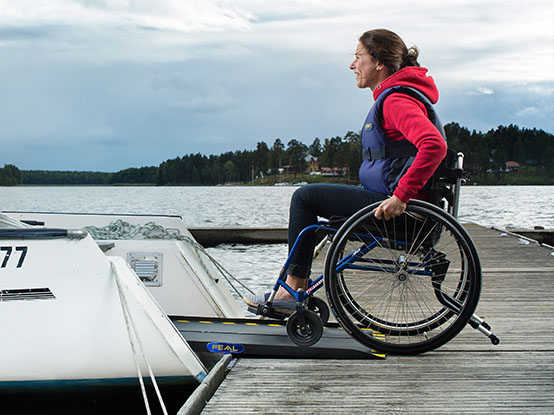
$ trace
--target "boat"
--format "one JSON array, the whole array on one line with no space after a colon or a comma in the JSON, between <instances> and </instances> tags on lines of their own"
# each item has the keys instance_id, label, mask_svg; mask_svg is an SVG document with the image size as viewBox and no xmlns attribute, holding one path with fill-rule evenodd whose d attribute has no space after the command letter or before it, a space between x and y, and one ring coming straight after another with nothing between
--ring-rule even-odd
<instances>
[{"instance_id":1,"label":"boat","mask_svg":"<svg viewBox=\"0 0 554 415\"><path fill-rule=\"evenodd\" d=\"M137 385L145 379L154 384L198 385L208 373L208 367L191 348L168 316L172 315L226 318L239 318L244 316L216 266L194 240L178 216L117 215L19 212L1 212L0 217L0 322L4 333L0 356L0 394L89 387Z\"/></svg>"},{"instance_id":2,"label":"boat","mask_svg":"<svg viewBox=\"0 0 554 415\"><path fill-rule=\"evenodd\" d=\"M140 412L140 392L147 408L154 389L161 406L170 401L175 413L186 398L207 376L212 366L217 373L225 364L225 353L256 358L384 358L379 354L359 344L335 323L329 323L317 347L299 347L290 340L284 323L276 320L261 321L245 318L229 275L196 241L179 216L20 212L4 212L0 214L0 321L5 333L0 348L0 413L5 413L6 401L10 406L8 413L21 413L21 402L36 401L41 413L52 396L62 398L60 404L54 399L54 413L82 413L82 406L77 410L65 405L66 400L79 400L87 411L106 413L106 407L97 405L99 396L106 400L110 413L133 412L130 405Z\"/></svg>"}]
</instances>

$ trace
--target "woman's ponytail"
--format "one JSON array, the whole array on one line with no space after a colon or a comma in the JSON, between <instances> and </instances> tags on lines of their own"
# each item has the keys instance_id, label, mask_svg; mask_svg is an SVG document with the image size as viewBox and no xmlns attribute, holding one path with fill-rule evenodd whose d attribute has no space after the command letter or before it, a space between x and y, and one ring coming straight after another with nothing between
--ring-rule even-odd
<instances>
[{"instance_id":1,"label":"woman's ponytail","mask_svg":"<svg viewBox=\"0 0 554 415\"><path fill-rule=\"evenodd\" d=\"M413 46L408 49L406 54L404 57L403 63L402 67L414 66L419 67L420 65L418 61L417 60L419 55L419 51L417 47Z\"/></svg>"}]
</instances>

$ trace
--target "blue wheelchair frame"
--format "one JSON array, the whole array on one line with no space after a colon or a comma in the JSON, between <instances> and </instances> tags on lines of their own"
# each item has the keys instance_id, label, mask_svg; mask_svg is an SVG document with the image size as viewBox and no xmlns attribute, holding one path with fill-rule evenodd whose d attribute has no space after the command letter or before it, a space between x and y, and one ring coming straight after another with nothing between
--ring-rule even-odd
<instances>
[{"instance_id":1,"label":"blue wheelchair frame","mask_svg":"<svg viewBox=\"0 0 554 415\"><path fill-rule=\"evenodd\" d=\"M324 275L320 274L315 280L309 279L307 289L295 291L286 283L287 272L292 256L299 244L305 237L308 233L323 230L332 233L338 232L338 228L330 227L327 221L321 221L315 225L311 225L303 229L297 237L281 270L271 293L266 303L270 307L279 288L282 287L291 294L297 303L303 303L308 297L312 295L323 286L324 279ZM364 234L356 234L362 239L369 241L374 240L354 251L337 263L336 271L339 272L346 268L373 271L388 271L393 272L397 270L394 266L394 261L384 259L379 261L379 264L391 265L390 269L382 266L370 266L354 265L357 259L362 257L380 243L385 238ZM432 276L432 271L429 264L421 267L424 269L413 269L413 267L420 266L420 263L410 262L408 263L412 268L409 272L416 275ZM433 251L430 251L424 259L423 264L428 264L427 260L431 255ZM404 243L399 241L398 244L403 245Z\"/></svg>"}]
</instances>

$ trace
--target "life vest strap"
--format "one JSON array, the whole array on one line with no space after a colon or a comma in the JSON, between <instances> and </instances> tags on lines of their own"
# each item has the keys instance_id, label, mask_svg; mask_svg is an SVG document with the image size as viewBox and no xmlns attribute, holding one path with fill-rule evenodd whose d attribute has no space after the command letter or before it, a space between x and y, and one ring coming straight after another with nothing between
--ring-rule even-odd
<instances>
[{"instance_id":1,"label":"life vest strap","mask_svg":"<svg viewBox=\"0 0 554 415\"><path fill-rule=\"evenodd\" d=\"M411 143L407 141L398 145L392 145L379 147L374 149L366 148L363 149L363 159L369 161L375 160L408 157L415 156L417 153L417 148Z\"/></svg>"}]
</instances>

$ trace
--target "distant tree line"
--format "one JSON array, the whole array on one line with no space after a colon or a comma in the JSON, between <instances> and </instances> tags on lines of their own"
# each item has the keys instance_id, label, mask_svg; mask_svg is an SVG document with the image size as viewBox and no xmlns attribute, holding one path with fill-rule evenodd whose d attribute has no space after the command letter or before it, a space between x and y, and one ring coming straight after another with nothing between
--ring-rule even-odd
<instances>
[{"instance_id":1,"label":"distant tree line","mask_svg":"<svg viewBox=\"0 0 554 415\"><path fill-rule=\"evenodd\" d=\"M543 130L520 128L514 125L500 126L485 133L472 131L455 123L448 123L445 127L449 147L464 153L465 157L464 168L471 173L472 181L484 184L504 183L517 184L554 184L554 135ZM507 161L516 161L521 165L520 175L503 175L503 170Z\"/></svg>"},{"instance_id":2,"label":"distant tree line","mask_svg":"<svg viewBox=\"0 0 554 415\"><path fill-rule=\"evenodd\" d=\"M20 170L15 166L10 164L6 164L0 171L0 186L10 186L20 184L22 183L22 174Z\"/></svg>"},{"instance_id":3,"label":"distant tree line","mask_svg":"<svg viewBox=\"0 0 554 415\"><path fill-rule=\"evenodd\" d=\"M204 156L200 154L192 154L165 161L160 164L156 177L156 185L163 185L195 184L210 185L238 182L247 182L260 177L279 174L284 170L293 174L303 174L307 167L310 157L319 161L319 166L338 167L348 167L353 178L357 177L357 170L361 161L360 134L349 132L343 137L326 138L322 141L316 137L310 147L294 138L285 145L278 137L270 147L263 141L258 142L255 150L230 152L224 153L218 156Z\"/></svg>"},{"instance_id":4,"label":"distant tree line","mask_svg":"<svg viewBox=\"0 0 554 415\"><path fill-rule=\"evenodd\" d=\"M125 169L114 173L66 171L20 170L14 165L6 165L0 171L0 185L34 184L39 185L104 185L127 184L184 185L214 185L228 183L242 183L278 175L284 171L289 174L298 175L304 174L311 158L318 161L318 167L348 167L349 175L345 180L357 181L358 169L362 159L361 138L359 133L349 132L343 137L315 138L309 146L293 138L285 144L278 138L270 145L263 141L258 142L255 150L228 152L218 155L189 154L164 161L158 166ZM465 167L471 174L473 180L482 183L502 183L505 179L502 169L507 161L517 161L522 167L523 176L528 179L520 184L543 183L554 184L554 135L541 130L521 128L514 125L502 126L484 133L469 130L456 123L445 124L449 148L465 153Z\"/></svg>"},{"instance_id":5,"label":"distant tree line","mask_svg":"<svg viewBox=\"0 0 554 415\"><path fill-rule=\"evenodd\" d=\"M109 176L108 173L84 171L59 171L37 170L22 170L22 184L45 185L105 185Z\"/></svg>"}]
</instances>

